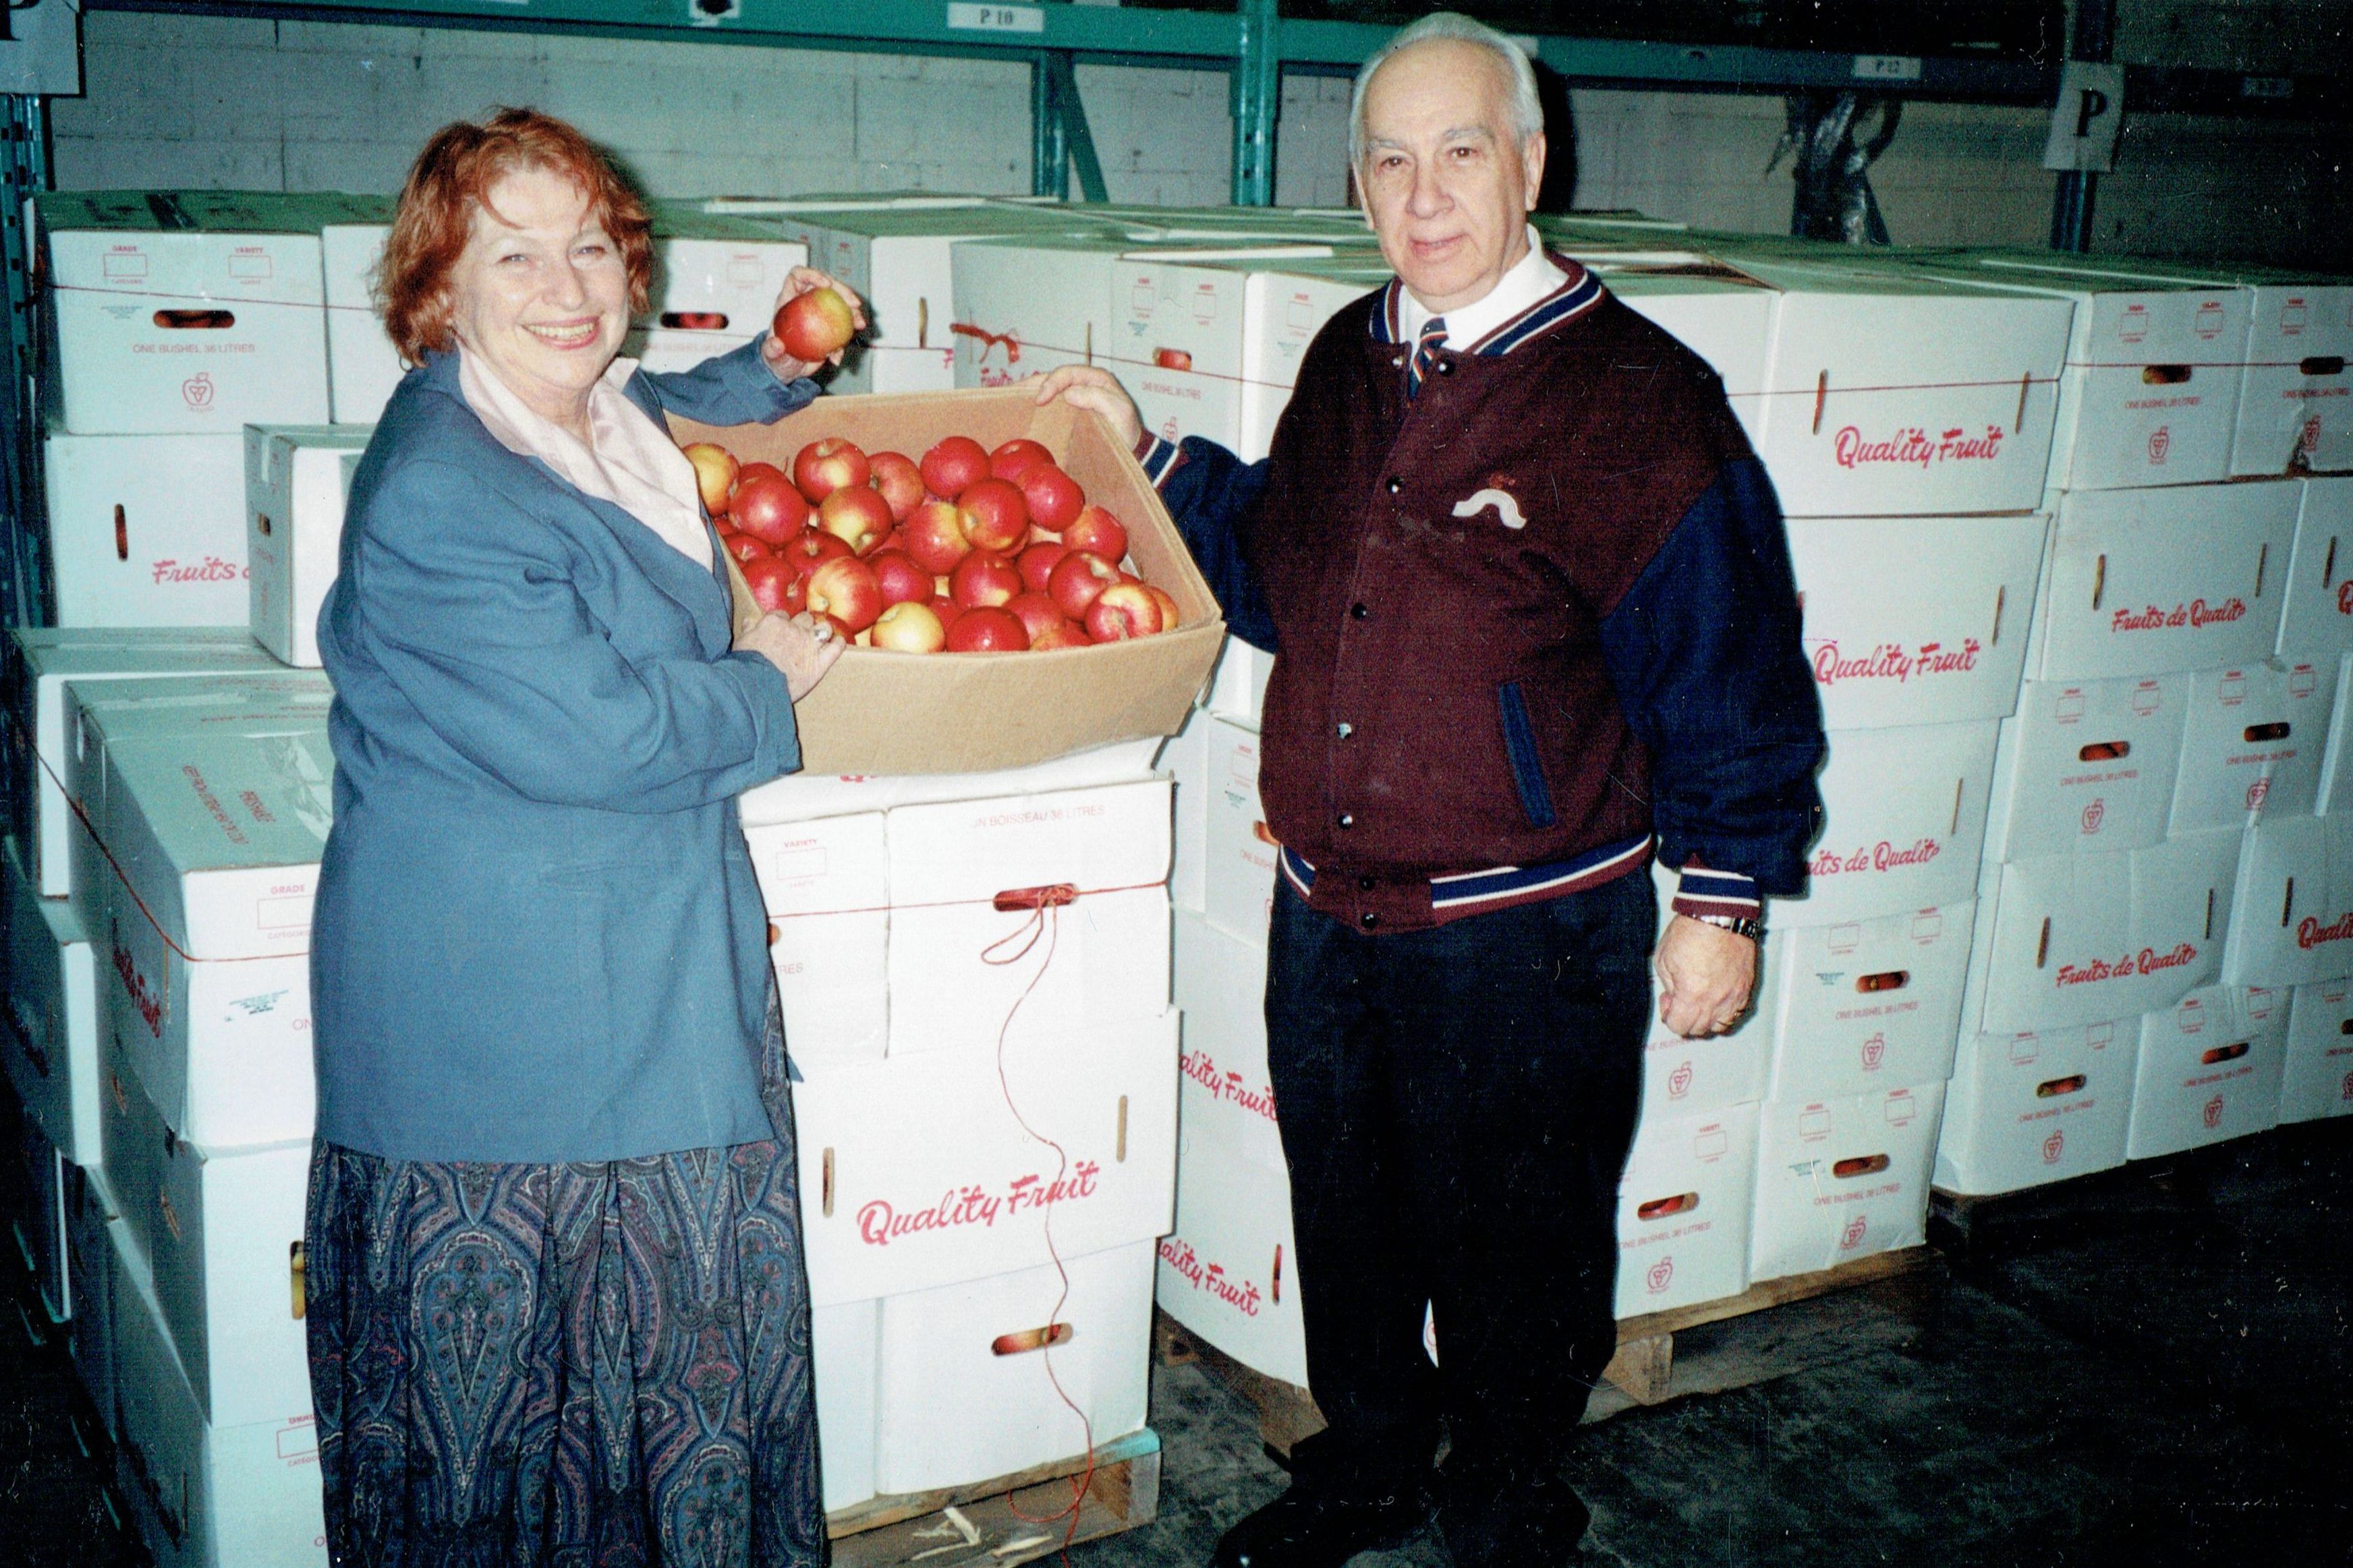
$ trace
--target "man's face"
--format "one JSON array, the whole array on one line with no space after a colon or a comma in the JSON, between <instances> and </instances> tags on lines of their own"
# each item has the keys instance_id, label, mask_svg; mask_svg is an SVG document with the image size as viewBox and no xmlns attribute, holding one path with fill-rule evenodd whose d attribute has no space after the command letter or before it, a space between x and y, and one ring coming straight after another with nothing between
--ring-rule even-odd
<instances>
[{"instance_id":1,"label":"man's face","mask_svg":"<svg viewBox=\"0 0 2353 1568\"><path fill-rule=\"evenodd\" d=\"M1357 172L1361 201L1387 260L1423 305L1437 313L1479 300L1526 254L1525 222L1541 183L1546 144L1541 133L1516 146L1508 112L1512 82L1507 66L1487 49L1449 38L1414 45L1383 63L1366 89L1363 164Z\"/></svg>"}]
</instances>

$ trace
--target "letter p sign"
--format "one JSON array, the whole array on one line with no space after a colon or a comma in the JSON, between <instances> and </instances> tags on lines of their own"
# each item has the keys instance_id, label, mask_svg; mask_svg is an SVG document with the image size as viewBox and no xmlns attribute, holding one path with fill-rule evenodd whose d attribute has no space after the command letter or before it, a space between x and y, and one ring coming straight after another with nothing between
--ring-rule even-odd
<instances>
[{"instance_id":1,"label":"letter p sign","mask_svg":"<svg viewBox=\"0 0 2353 1568\"><path fill-rule=\"evenodd\" d=\"M2119 130L2124 92L2124 70L2120 65L2069 61L2064 68L2042 163L2047 170L2105 172L2111 169Z\"/></svg>"}]
</instances>

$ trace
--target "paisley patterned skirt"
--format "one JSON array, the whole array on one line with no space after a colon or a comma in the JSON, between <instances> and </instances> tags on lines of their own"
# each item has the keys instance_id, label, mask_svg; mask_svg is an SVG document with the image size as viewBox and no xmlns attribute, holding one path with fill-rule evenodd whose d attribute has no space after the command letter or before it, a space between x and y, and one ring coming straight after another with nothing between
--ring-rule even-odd
<instances>
[{"instance_id":1,"label":"paisley patterned skirt","mask_svg":"<svg viewBox=\"0 0 2353 1568\"><path fill-rule=\"evenodd\" d=\"M816 1438L809 1314L789 1115L776 1141L606 1163L537 1165L391 1161L320 1142L313 1152L306 1249L308 1340L331 1563L341 1568L796 1568L827 1560ZM781 1065L781 1027L772 1022L769 1057Z\"/></svg>"}]
</instances>

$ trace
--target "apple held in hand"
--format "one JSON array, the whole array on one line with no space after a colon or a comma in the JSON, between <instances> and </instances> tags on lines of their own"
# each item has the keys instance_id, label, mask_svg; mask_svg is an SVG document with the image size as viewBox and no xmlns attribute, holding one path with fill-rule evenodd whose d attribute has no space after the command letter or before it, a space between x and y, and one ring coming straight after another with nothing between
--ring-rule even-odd
<instances>
[{"instance_id":1,"label":"apple held in hand","mask_svg":"<svg viewBox=\"0 0 2353 1568\"><path fill-rule=\"evenodd\" d=\"M977 606L965 609L947 629L945 647L949 652L1001 652L1022 651L1029 647L1028 636L1018 617L1000 606Z\"/></svg>"},{"instance_id":2,"label":"apple held in hand","mask_svg":"<svg viewBox=\"0 0 2353 1568\"><path fill-rule=\"evenodd\" d=\"M846 542L853 552L863 555L872 550L891 528L888 502L873 489L860 485L835 489L818 506L817 525Z\"/></svg>"},{"instance_id":3,"label":"apple held in hand","mask_svg":"<svg viewBox=\"0 0 2353 1568\"><path fill-rule=\"evenodd\" d=\"M874 623L883 607L880 588L873 573L865 562L846 554L822 563L807 576L807 604L810 610L833 616L850 633L860 632Z\"/></svg>"},{"instance_id":4,"label":"apple held in hand","mask_svg":"<svg viewBox=\"0 0 2353 1568\"><path fill-rule=\"evenodd\" d=\"M876 620L869 634L871 647L910 653L934 653L945 647L946 632L938 616L925 603L903 602L890 605Z\"/></svg>"},{"instance_id":5,"label":"apple held in hand","mask_svg":"<svg viewBox=\"0 0 2353 1568\"><path fill-rule=\"evenodd\" d=\"M733 524L744 533L774 544L784 542L807 525L811 509L800 492L783 473L765 464L746 466L733 489L730 515Z\"/></svg>"},{"instance_id":6,"label":"apple held in hand","mask_svg":"<svg viewBox=\"0 0 2353 1568\"><path fill-rule=\"evenodd\" d=\"M902 522L923 501L925 494L924 483L915 463L904 455L894 451L882 451L871 455L870 461L871 482L889 505L892 519L894 523Z\"/></svg>"},{"instance_id":7,"label":"apple held in hand","mask_svg":"<svg viewBox=\"0 0 2353 1568\"><path fill-rule=\"evenodd\" d=\"M936 497L954 500L972 485L990 475L988 453L976 441L966 437L952 436L942 439L927 451L920 464L920 474L930 493Z\"/></svg>"},{"instance_id":8,"label":"apple held in hand","mask_svg":"<svg viewBox=\"0 0 2353 1568\"><path fill-rule=\"evenodd\" d=\"M1009 481L991 478L975 482L958 495L957 503L965 514L965 533L975 549L1008 553L1019 548L1027 538L1029 518L1021 491Z\"/></svg>"},{"instance_id":9,"label":"apple held in hand","mask_svg":"<svg viewBox=\"0 0 2353 1568\"><path fill-rule=\"evenodd\" d=\"M855 321L847 301L831 288L819 287L791 298L777 311L772 322L772 333L788 355L806 363L816 363L846 348L855 335Z\"/></svg>"},{"instance_id":10,"label":"apple held in hand","mask_svg":"<svg viewBox=\"0 0 2353 1568\"><path fill-rule=\"evenodd\" d=\"M715 518L728 511L730 497L740 466L733 455L713 444L698 442L686 445L681 450L694 468L700 496L705 510Z\"/></svg>"}]
</instances>

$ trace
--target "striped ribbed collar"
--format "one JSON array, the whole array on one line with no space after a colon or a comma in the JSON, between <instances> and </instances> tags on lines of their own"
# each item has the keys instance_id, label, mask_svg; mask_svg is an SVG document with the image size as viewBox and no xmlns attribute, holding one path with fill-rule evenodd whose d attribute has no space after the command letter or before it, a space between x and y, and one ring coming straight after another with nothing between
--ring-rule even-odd
<instances>
[{"instance_id":1,"label":"striped ribbed collar","mask_svg":"<svg viewBox=\"0 0 2353 1568\"><path fill-rule=\"evenodd\" d=\"M1509 353L1555 327L1580 316L1599 302L1605 293L1599 279L1575 260L1550 251L1546 256L1565 275L1560 286L1524 310L1504 321L1470 347L1469 353L1484 356L1499 356ZM1370 330L1375 342L1384 343L1402 342L1401 309L1404 284L1394 277L1385 292L1381 309L1373 313Z\"/></svg>"}]
</instances>

